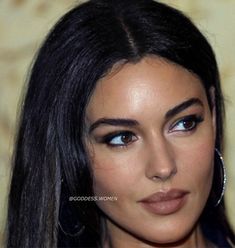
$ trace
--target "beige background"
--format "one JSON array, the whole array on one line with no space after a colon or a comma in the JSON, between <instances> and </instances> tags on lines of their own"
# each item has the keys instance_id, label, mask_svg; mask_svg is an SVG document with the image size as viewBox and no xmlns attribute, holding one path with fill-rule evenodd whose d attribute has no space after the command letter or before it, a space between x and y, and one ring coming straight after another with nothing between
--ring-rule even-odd
<instances>
[{"instance_id":1,"label":"beige background","mask_svg":"<svg viewBox=\"0 0 235 248\"><path fill-rule=\"evenodd\" d=\"M44 0L0 0L0 248L3 237L6 213L6 204L7 190L9 186L10 164L10 160L14 138L16 123L17 108L21 93L22 88L27 75L27 70L38 47L50 28L60 16L77 3L83 1L65 0L56 0L52 1ZM226 99L227 119L226 123L227 127L226 132L226 148L225 159L227 167L229 184L227 188L226 199L228 206L228 211L231 222L235 228L235 197L234 193L235 181L235 166L234 162L235 152L235 147L233 143L235 139L235 65L234 47L235 41L235 0L169 0L161 2L168 3L186 12L198 25L202 31L210 41L216 53L222 77L222 85Z\"/></svg>"}]
</instances>

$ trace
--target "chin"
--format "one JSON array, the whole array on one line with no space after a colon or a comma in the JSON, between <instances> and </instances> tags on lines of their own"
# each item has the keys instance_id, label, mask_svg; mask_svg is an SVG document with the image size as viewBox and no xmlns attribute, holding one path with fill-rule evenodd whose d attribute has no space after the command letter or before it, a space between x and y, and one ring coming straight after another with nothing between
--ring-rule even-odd
<instances>
[{"instance_id":1,"label":"chin","mask_svg":"<svg viewBox=\"0 0 235 248\"><path fill-rule=\"evenodd\" d=\"M148 231L144 233L147 235L141 235L142 238L138 238L141 240L145 242L145 243L153 246L158 244L161 245L165 244L163 245L169 244L169 246L175 246L185 242L190 236L195 228L195 226L188 227L188 228L184 226L183 222L181 227L177 227L173 224L171 228L165 227L167 228L156 228L155 231L152 227L150 232L150 230L146 228L145 230Z\"/></svg>"},{"instance_id":2,"label":"chin","mask_svg":"<svg viewBox=\"0 0 235 248\"><path fill-rule=\"evenodd\" d=\"M149 245L155 246L159 245L165 245L174 246L182 244L188 239L191 234L191 232L187 232L189 233L179 233L178 235L174 233L173 235L170 233L165 234L164 236L156 235L153 237L149 237L145 239L140 239L145 243ZM165 236L167 237L164 237Z\"/></svg>"}]
</instances>

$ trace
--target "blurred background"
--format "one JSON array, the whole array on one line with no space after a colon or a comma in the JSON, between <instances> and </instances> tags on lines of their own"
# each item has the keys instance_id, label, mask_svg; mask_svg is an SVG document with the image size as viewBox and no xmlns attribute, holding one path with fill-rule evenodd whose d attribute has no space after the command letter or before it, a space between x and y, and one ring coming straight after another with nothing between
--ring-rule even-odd
<instances>
[{"instance_id":1,"label":"blurred background","mask_svg":"<svg viewBox=\"0 0 235 248\"><path fill-rule=\"evenodd\" d=\"M0 247L2 247L4 238L6 217L7 201L7 196L9 187L10 169L10 163L19 112L19 102L21 98L21 93L26 81L31 63L37 50L45 36L58 19L62 15L75 5L85 1L63 0L56 0L52 1L44 0L1 0L0 3ZM235 230L235 143L235 55L234 49L235 39L235 0L172 0L161 1L184 11L196 23L199 28L209 40L213 47L216 53L222 80L222 86L226 101L226 139L225 159L228 175L228 184L226 192L226 201L229 218Z\"/></svg>"}]
</instances>

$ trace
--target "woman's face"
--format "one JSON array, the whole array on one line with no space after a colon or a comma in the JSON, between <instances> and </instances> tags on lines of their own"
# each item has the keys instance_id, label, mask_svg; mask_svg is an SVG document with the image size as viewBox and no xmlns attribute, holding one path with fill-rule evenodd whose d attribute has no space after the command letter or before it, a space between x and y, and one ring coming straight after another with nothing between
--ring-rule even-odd
<instances>
[{"instance_id":1,"label":"woman's face","mask_svg":"<svg viewBox=\"0 0 235 248\"><path fill-rule=\"evenodd\" d=\"M130 248L144 240L155 243L171 243L183 239L192 232L207 200L211 188L213 173L213 160L215 137L215 125L214 117L209 108L205 91L199 79L193 74L179 66L153 57L146 57L136 64L126 64L119 69L99 81L88 105L86 119L89 131L87 143L92 161L92 168L94 183L93 187L95 196L117 196L117 201L96 201L97 204L107 217L106 222L108 232L113 242L122 242L122 239Z\"/></svg>"}]
</instances>

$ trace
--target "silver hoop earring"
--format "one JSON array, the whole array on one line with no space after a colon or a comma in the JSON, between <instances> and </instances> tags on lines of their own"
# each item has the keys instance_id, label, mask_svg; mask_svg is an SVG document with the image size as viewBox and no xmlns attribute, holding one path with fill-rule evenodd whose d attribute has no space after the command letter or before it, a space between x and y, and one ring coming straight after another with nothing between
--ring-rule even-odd
<instances>
[{"instance_id":1,"label":"silver hoop earring","mask_svg":"<svg viewBox=\"0 0 235 248\"><path fill-rule=\"evenodd\" d=\"M76 237L80 236L83 232L85 228L84 224L80 229L80 230L75 233L69 233L64 230L59 220L58 224L62 232L66 235L72 237Z\"/></svg>"},{"instance_id":2,"label":"silver hoop earring","mask_svg":"<svg viewBox=\"0 0 235 248\"><path fill-rule=\"evenodd\" d=\"M224 195L227 181L226 171L223 157L219 150L216 148L215 147L215 152L218 158L218 160L220 165L220 169L222 176L223 179L221 180L222 182L222 189L218 200L214 206L215 207L217 207L220 203Z\"/></svg>"}]
</instances>

